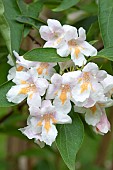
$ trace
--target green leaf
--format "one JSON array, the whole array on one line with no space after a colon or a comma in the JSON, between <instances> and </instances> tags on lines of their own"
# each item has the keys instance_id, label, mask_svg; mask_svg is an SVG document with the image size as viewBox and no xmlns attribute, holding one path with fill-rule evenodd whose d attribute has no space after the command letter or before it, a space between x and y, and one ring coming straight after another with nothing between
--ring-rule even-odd
<instances>
[{"instance_id":1,"label":"green leaf","mask_svg":"<svg viewBox=\"0 0 113 170\"><path fill-rule=\"evenodd\" d=\"M12 54L12 51L15 50L18 52L19 52L19 49L22 37L23 29L23 24L21 24L17 22L16 21L16 17L21 14L18 6L16 2L16 0L10 0L12 1L6 0L0 0L0 9L1 13L0 18L0 25L2 25L2 26L1 30L2 29L1 33L2 33L4 39L5 39L9 52Z\"/></svg>"},{"instance_id":2,"label":"green leaf","mask_svg":"<svg viewBox=\"0 0 113 170\"><path fill-rule=\"evenodd\" d=\"M70 60L70 58L68 57L61 57L56 53L56 49L52 48L37 48L35 49L34 49L25 53L23 57L28 60L32 61L45 62L62 62Z\"/></svg>"},{"instance_id":3,"label":"green leaf","mask_svg":"<svg viewBox=\"0 0 113 170\"><path fill-rule=\"evenodd\" d=\"M24 24L29 25L33 27L38 30L41 28L39 27L43 25L46 23L44 23L38 19L32 18L25 16L18 16L16 19L17 21Z\"/></svg>"},{"instance_id":4,"label":"green leaf","mask_svg":"<svg viewBox=\"0 0 113 170\"><path fill-rule=\"evenodd\" d=\"M43 1L38 0L38 1L30 3L31 4L27 4L22 0L17 0L18 5L23 15L30 17L36 18L37 17L38 17L40 12L41 12L43 5Z\"/></svg>"},{"instance_id":5,"label":"green leaf","mask_svg":"<svg viewBox=\"0 0 113 170\"><path fill-rule=\"evenodd\" d=\"M102 36L103 42L105 47L108 47L113 46L113 0L99 0L99 20L100 28Z\"/></svg>"},{"instance_id":6,"label":"green leaf","mask_svg":"<svg viewBox=\"0 0 113 170\"><path fill-rule=\"evenodd\" d=\"M71 112L72 124L59 125L57 126L58 128L58 136L56 140L57 146L64 161L70 170L75 170L75 161L76 155L81 145L83 140L84 132L83 125L77 113L74 113L72 110Z\"/></svg>"},{"instance_id":7,"label":"green leaf","mask_svg":"<svg viewBox=\"0 0 113 170\"><path fill-rule=\"evenodd\" d=\"M8 102L6 98L6 95L7 93L14 84L13 82L9 81L0 86L0 107L8 107L16 105L13 103Z\"/></svg>"},{"instance_id":8,"label":"green leaf","mask_svg":"<svg viewBox=\"0 0 113 170\"><path fill-rule=\"evenodd\" d=\"M7 78L8 72L10 68L9 64L8 64L5 62L1 63L0 64L0 73L2 73L0 76L0 85L4 84L3 83L7 81Z\"/></svg>"},{"instance_id":9,"label":"green leaf","mask_svg":"<svg viewBox=\"0 0 113 170\"><path fill-rule=\"evenodd\" d=\"M113 61L113 47L108 47L110 48L106 48L102 50L99 52L98 52L97 56L92 57L88 60L90 60L98 58L103 58L107 59L111 61Z\"/></svg>"},{"instance_id":10,"label":"green leaf","mask_svg":"<svg viewBox=\"0 0 113 170\"><path fill-rule=\"evenodd\" d=\"M8 49L11 54L11 41L10 28L8 23L6 19L4 13L4 9L5 11L4 6L2 0L0 0L0 31L6 43Z\"/></svg>"},{"instance_id":11,"label":"green leaf","mask_svg":"<svg viewBox=\"0 0 113 170\"><path fill-rule=\"evenodd\" d=\"M77 4L80 0L63 0L59 6L56 8L52 10L56 12L57 12L69 9L71 7Z\"/></svg>"}]
</instances>

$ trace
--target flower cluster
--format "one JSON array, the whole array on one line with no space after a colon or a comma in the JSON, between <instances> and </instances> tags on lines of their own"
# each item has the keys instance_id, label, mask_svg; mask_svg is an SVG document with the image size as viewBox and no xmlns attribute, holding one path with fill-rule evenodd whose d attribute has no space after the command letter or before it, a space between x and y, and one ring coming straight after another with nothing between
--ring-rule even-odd
<instances>
[{"instance_id":1,"label":"flower cluster","mask_svg":"<svg viewBox=\"0 0 113 170\"><path fill-rule=\"evenodd\" d=\"M110 124L108 120L105 112L105 108L113 105L112 95L113 93L113 77L103 70L99 70L97 64L91 62L87 63L86 57L90 56L94 56L97 54L97 50L91 45L86 41L86 34L84 28L79 28L78 33L76 28L68 25L61 25L59 21L50 19L47 20L48 26L41 26L40 31L39 30L41 36L46 42L43 48L48 47L56 48L57 53L62 57L67 57L70 53L72 61L62 63L58 63L62 74L57 73L54 67L58 64L56 63L32 62L24 59L23 56L19 56L14 50L14 54L16 58L16 68L13 64L9 57L8 63L13 66L9 71L8 80L12 80L15 84L7 93L7 98L9 102L18 103L22 102L27 97L27 103L29 106L29 110L30 114L27 121L27 126L19 130L30 139L35 139L35 142L42 146L45 142L47 145L51 145L55 140L58 134L55 124L67 124L73 121L69 115L69 113L73 106L75 112L81 113L85 115L85 120L87 124L91 125L96 133L102 134L107 133L110 129Z\"/></svg>"}]
</instances>

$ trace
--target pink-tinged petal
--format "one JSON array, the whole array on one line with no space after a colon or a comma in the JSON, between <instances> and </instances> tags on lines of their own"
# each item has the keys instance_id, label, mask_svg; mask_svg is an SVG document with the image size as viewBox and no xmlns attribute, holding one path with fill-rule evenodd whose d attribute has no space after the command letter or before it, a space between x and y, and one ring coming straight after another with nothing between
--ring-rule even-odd
<instances>
[{"instance_id":1,"label":"pink-tinged petal","mask_svg":"<svg viewBox=\"0 0 113 170\"><path fill-rule=\"evenodd\" d=\"M96 105L92 107L87 109L86 111L85 118L86 123L93 126L96 126L97 122L98 124L101 118L102 112L99 106L97 105Z\"/></svg>"},{"instance_id":2,"label":"pink-tinged petal","mask_svg":"<svg viewBox=\"0 0 113 170\"><path fill-rule=\"evenodd\" d=\"M76 50L77 49L73 49L71 53L71 58L75 64L76 65L80 66L80 67L86 64L87 61L84 56L81 52Z\"/></svg>"},{"instance_id":3,"label":"pink-tinged petal","mask_svg":"<svg viewBox=\"0 0 113 170\"><path fill-rule=\"evenodd\" d=\"M63 33L62 25L61 25L59 21L52 19L48 19L47 22L49 28L53 33L57 33L57 35L59 35Z\"/></svg>"},{"instance_id":4,"label":"pink-tinged petal","mask_svg":"<svg viewBox=\"0 0 113 170\"><path fill-rule=\"evenodd\" d=\"M38 138L38 136L39 136L41 132L41 128L38 126L37 125L38 119L34 117L29 116L27 122L28 122L28 126L24 128L19 129L22 133L28 137L29 139Z\"/></svg>"},{"instance_id":5,"label":"pink-tinged petal","mask_svg":"<svg viewBox=\"0 0 113 170\"><path fill-rule=\"evenodd\" d=\"M56 95L57 91L57 88L54 86L56 85L50 84L48 87L46 95L46 99L54 99Z\"/></svg>"},{"instance_id":6,"label":"pink-tinged petal","mask_svg":"<svg viewBox=\"0 0 113 170\"><path fill-rule=\"evenodd\" d=\"M101 117L100 121L96 126L97 131L98 131L104 134L105 133L107 133L110 129L110 124L105 113L103 113Z\"/></svg>"},{"instance_id":7,"label":"pink-tinged petal","mask_svg":"<svg viewBox=\"0 0 113 170\"><path fill-rule=\"evenodd\" d=\"M95 48L87 42L85 40L84 42L79 45L83 48L81 48L81 52L86 56L96 56L97 54L97 49Z\"/></svg>"},{"instance_id":8,"label":"pink-tinged petal","mask_svg":"<svg viewBox=\"0 0 113 170\"><path fill-rule=\"evenodd\" d=\"M96 102L93 100L94 99L89 97L86 102L85 102L83 106L87 108L93 107L95 104Z\"/></svg>"},{"instance_id":9,"label":"pink-tinged petal","mask_svg":"<svg viewBox=\"0 0 113 170\"><path fill-rule=\"evenodd\" d=\"M82 40L80 41L85 41L86 39L86 32L81 26L78 31L79 35L79 38L78 39Z\"/></svg>"},{"instance_id":10,"label":"pink-tinged petal","mask_svg":"<svg viewBox=\"0 0 113 170\"><path fill-rule=\"evenodd\" d=\"M50 40L52 41L48 41L44 44L44 48L50 48L48 47L56 48L55 45L55 40Z\"/></svg>"},{"instance_id":11,"label":"pink-tinged petal","mask_svg":"<svg viewBox=\"0 0 113 170\"><path fill-rule=\"evenodd\" d=\"M47 41L52 40L53 36L52 32L51 31L48 26L41 26L39 30L39 32L41 36L41 38Z\"/></svg>"},{"instance_id":12,"label":"pink-tinged petal","mask_svg":"<svg viewBox=\"0 0 113 170\"><path fill-rule=\"evenodd\" d=\"M43 100L42 103L41 108L48 107L48 106L52 107L52 104L50 100Z\"/></svg>"},{"instance_id":13,"label":"pink-tinged petal","mask_svg":"<svg viewBox=\"0 0 113 170\"><path fill-rule=\"evenodd\" d=\"M46 144L51 146L52 144L55 140L57 136L57 132L58 133L56 128L55 125L54 126L51 122L50 127L49 131L48 132L45 128L43 123L42 130L42 136L41 134L42 138L42 139Z\"/></svg>"},{"instance_id":14,"label":"pink-tinged petal","mask_svg":"<svg viewBox=\"0 0 113 170\"><path fill-rule=\"evenodd\" d=\"M107 73L107 77L102 81L101 82L102 85L104 89L105 93L106 93L113 89L113 76L112 76L108 74Z\"/></svg>"},{"instance_id":15,"label":"pink-tinged petal","mask_svg":"<svg viewBox=\"0 0 113 170\"><path fill-rule=\"evenodd\" d=\"M28 94L27 103L29 106L29 107L33 106L36 107L34 106L40 107L41 105L41 98L38 92L36 93L32 93Z\"/></svg>"},{"instance_id":16,"label":"pink-tinged petal","mask_svg":"<svg viewBox=\"0 0 113 170\"><path fill-rule=\"evenodd\" d=\"M56 121L57 119L57 124L65 124L72 123L72 121L71 117L66 114L61 113L57 112L55 116Z\"/></svg>"},{"instance_id":17,"label":"pink-tinged petal","mask_svg":"<svg viewBox=\"0 0 113 170\"><path fill-rule=\"evenodd\" d=\"M55 85L60 86L62 82L62 76L56 73L51 77L51 83Z\"/></svg>"},{"instance_id":18,"label":"pink-tinged petal","mask_svg":"<svg viewBox=\"0 0 113 170\"><path fill-rule=\"evenodd\" d=\"M71 110L71 104L70 100L66 100L64 104L62 104L61 100L57 97L56 97L53 102L53 104L55 107L57 112L63 114L61 113L66 114L68 114Z\"/></svg>"},{"instance_id":19,"label":"pink-tinged petal","mask_svg":"<svg viewBox=\"0 0 113 170\"><path fill-rule=\"evenodd\" d=\"M48 84L49 84L47 80L43 78L38 78L37 81L34 82L37 88L37 90L39 93L39 95L43 96L45 94L47 87L48 89Z\"/></svg>"},{"instance_id":20,"label":"pink-tinged petal","mask_svg":"<svg viewBox=\"0 0 113 170\"><path fill-rule=\"evenodd\" d=\"M37 116L41 116L42 113L38 106L32 106L29 108L30 114L30 115L36 117Z\"/></svg>"},{"instance_id":21,"label":"pink-tinged petal","mask_svg":"<svg viewBox=\"0 0 113 170\"><path fill-rule=\"evenodd\" d=\"M64 44L57 49L57 54L58 54L62 57L67 57L70 53L70 49L68 45L66 45L68 44L64 42Z\"/></svg>"},{"instance_id":22,"label":"pink-tinged petal","mask_svg":"<svg viewBox=\"0 0 113 170\"><path fill-rule=\"evenodd\" d=\"M16 67L12 67L8 72L8 76L7 77L8 81L14 79L14 78L16 75Z\"/></svg>"},{"instance_id":23,"label":"pink-tinged petal","mask_svg":"<svg viewBox=\"0 0 113 170\"><path fill-rule=\"evenodd\" d=\"M78 37L77 29L75 27L68 25L63 25L63 28L65 32L65 40L68 41L72 40L73 39L77 39Z\"/></svg>"},{"instance_id":24,"label":"pink-tinged petal","mask_svg":"<svg viewBox=\"0 0 113 170\"><path fill-rule=\"evenodd\" d=\"M18 103L22 102L27 96L27 94L24 94L20 93L21 89L25 87L24 85L15 85L14 87L13 85L11 89L10 89L6 95L7 98L9 102Z\"/></svg>"}]
</instances>

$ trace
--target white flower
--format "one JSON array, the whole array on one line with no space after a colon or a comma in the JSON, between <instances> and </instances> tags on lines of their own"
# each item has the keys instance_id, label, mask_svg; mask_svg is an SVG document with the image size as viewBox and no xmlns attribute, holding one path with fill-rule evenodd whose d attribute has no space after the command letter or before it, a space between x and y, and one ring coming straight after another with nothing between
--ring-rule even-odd
<instances>
[{"instance_id":1,"label":"white flower","mask_svg":"<svg viewBox=\"0 0 113 170\"><path fill-rule=\"evenodd\" d=\"M42 103L42 104L41 108L35 107L30 107L30 113L31 115L29 119L30 123L28 126L22 129L21 130L23 134L24 134L30 139L34 138L36 140L40 140L41 142L45 142L46 144L51 146L51 144L55 141L57 134L58 133L56 128L54 124L61 124L70 123L72 122L71 118L67 115L62 113L59 113L55 107L55 106L52 105L50 100L44 100Z\"/></svg>"},{"instance_id":2,"label":"white flower","mask_svg":"<svg viewBox=\"0 0 113 170\"><path fill-rule=\"evenodd\" d=\"M64 31L62 26L59 21L52 19L48 19L47 22L48 26L41 26L41 27L39 31L42 39L45 39L43 40L47 41L44 46L45 47L49 47L58 48L59 46L62 42L64 34Z\"/></svg>"},{"instance_id":3,"label":"white flower","mask_svg":"<svg viewBox=\"0 0 113 170\"><path fill-rule=\"evenodd\" d=\"M79 101L79 103L83 103L86 107L92 107L96 102L100 101L104 101L105 99L104 91L103 87L100 83L107 75L107 73L105 71L101 70L99 70L97 65L94 63L88 63L83 69L79 77L77 83L76 81L76 85L72 90L72 95L74 103L77 104Z\"/></svg>"},{"instance_id":4,"label":"white flower","mask_svg":"<svg viewBox=\"0 0 113 170\"><path fill-rule=\"evenodd\" d=\"M53 68L56 64L57 63L52 63L38 62L36 67L33 67L32 70L32 74L33 72L34 76L43 77L46 79L50 80L53 74L56 72L54 68Z\"/></svg>"},{"instance_id":5,"label":"white flower","mask_svg":"<svg viewBox=\"0 0 113 170\"><path fill-rule=\"evenodd\" d=\"M71 54L71 58L75 64L75 65L82 66L85 64L86 64L86 60L84 56L96 56L97 54L97 50L91 45L87 42L85 41L86 39L86 35L85 31L82 27L80 28L79 29L77 34L77 29L75 27L68 25L64 25L63 27L65 34L65 36L64 36L62 45L59 48L58 46L57 52L60 56L65 57L69 55L70 54Z\"/></svg>"},{"instance_id":6,"label":"white flower","mask_svg":"<svg viewBox=\"0 0 113 170\"><path fill-rule=\"evenodd\" d=\"M13 78L13 82L17 85L13 86L12 87L8 92L7 95L6 95L9 102L18 103L22 102L27 96L27 103L30 105L36 105L40 106L41 102L41 97L39 97L44 95L46 90L48 86L48 83L46 79L42 78L33 77L33 75L29 72L31 71L26 72L20 71L22 72L16 72L16 75L14 79Z\"/></svg>"},{"instance_id":7,"label":"white flower","mask_svg":"<svg viewBox=\"0 0 113 170\"><path fill-rule=\"evenodd\" d=\"M77 79L79 76L81 72L79 71L76 71L72 72L64 73L62 76L58 74L54 74L51 78L51 83L53 84L50 84L48 90L47 89L46 99L54 99L54 104L57 108L57 109L61 110L61 112L68 113L69 113L71 109L71 104L70 100L72 99L72 90L75 85L76 87L76 83Z\"/></svg>"}]
</instances>

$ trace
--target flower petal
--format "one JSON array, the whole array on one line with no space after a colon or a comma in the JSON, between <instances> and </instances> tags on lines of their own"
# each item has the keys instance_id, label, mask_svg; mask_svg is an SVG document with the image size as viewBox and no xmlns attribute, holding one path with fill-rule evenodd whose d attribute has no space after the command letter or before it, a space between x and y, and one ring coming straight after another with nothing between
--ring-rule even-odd
<instances>
[{"instance_id":1,"label":"flower petal","mask_svg":"<svg viewBox=\"0 0 113 170\"><path fill-rule=\"evenodd\" d=\"M85 41L86 39L86 33L85 28L84 30L81 26L78 31L79 33L79 38L78 39L82 40L80 41Z\"/></svg>"},{"instance_id":2,"label":"flower petal","mask_svg":"<svg viewBox=\"0 0 113 170\"><path fill-rule=\"evenodd\" d=\"M68 25L63 25L63 28L65 32L65 40L68 41L72 40L73 39L77 39L78 37L77 29L75 27Z\"/></svg>"},{"instance_id":3,"label":"flower petal","mask_svg":"<svg viewBox=\"0 0 113 170\"><path fill-rule=\"evenodd\" d=\"M96 56L97 54L97 49L95 48L87 42L85 40L84 42L79 45L83 48L81 48L81 52L86 56Z\"/></svg>"},{"instance_id":4,"label":"flower petal","mask_svg":"<svg viewBox=\"0 0 113 170\"><path fill-rule=\"evenodd\" d=\"M39 32L41 36L41 38L47 41L52 40L53 36L52 32L51 31L48 26L41 26L39 30Z\"/></svg>"},{"instance_id":5,"label":"flower petal","mask_svg":"<svg viewBox=\"0 0 113 170\"><path fill-rule=\"evenodd\" d=\"M70 54L70 50L67 44L68 43L63 42L65 43L57 49L57 54L58 54L62 57L66 57Z\"/></svg>"},{"instance_id":6,"label":"flower petal","mask_svg":"<svg viewBox=\"0 0 113 170\"><path fill-rule=\"evenodd\" d=\"M58 133L56 128L55 125L54 126L51 122L51 126L48 132L44 127L43 125L42 128L42 139L46 144L51 146L54 141L55 141L57 134Z\"/></svg>"},{"instance_id":7,"label":"flower petal","mask_svg":"<svg viewBox=\"0 0 113 170\"><path fill-rule=\"evenodd\" d=\"M62 112L62 114L57 111L56 116L55 114L56 121L57 119L57 124L63 124L72 123L72 121L71 117L66 114L63 114Z\"/></svg>"},{"instance_id":8,"label":"flower petal","mask_svg":"<svg viewBox=\"0 0 113 170\"><path fill-rule=\"evenodd\" d=\"M18 103L22 102L27 96L27 94L22 94L20 93L21 89L25 87L26 86L20 85L14 85L16 86L12 86L12 87L8 92L6 95L7 98L9 102Z\"/></svg>"},{"instance_id":9,"label":"flower petal","mask_svg":"<svg viewBox=\"0 0 113 170\"><path fill-rule=\"evenodd\" d=\"M68 114L71 110L71 104L70 100L66 100L64 104L62 104L61 100L57 97L56 97L53 102L53 104L55 107L57 112L63 114L61 113L66 114Z\"/></svg>"},{"instance_id":10,"label":"flower petal","mask_svg":"<svg viewBox=\"0 0 113 170\"><path fill-rule=\"evenodd\" d=\"M75 48L74 50L72 50L71 54L71 58L75 64L76 65L80 66L80 67L86 64L87 61L84 56L81 52L78 53Z\"/></svg>"}]
</instances>

